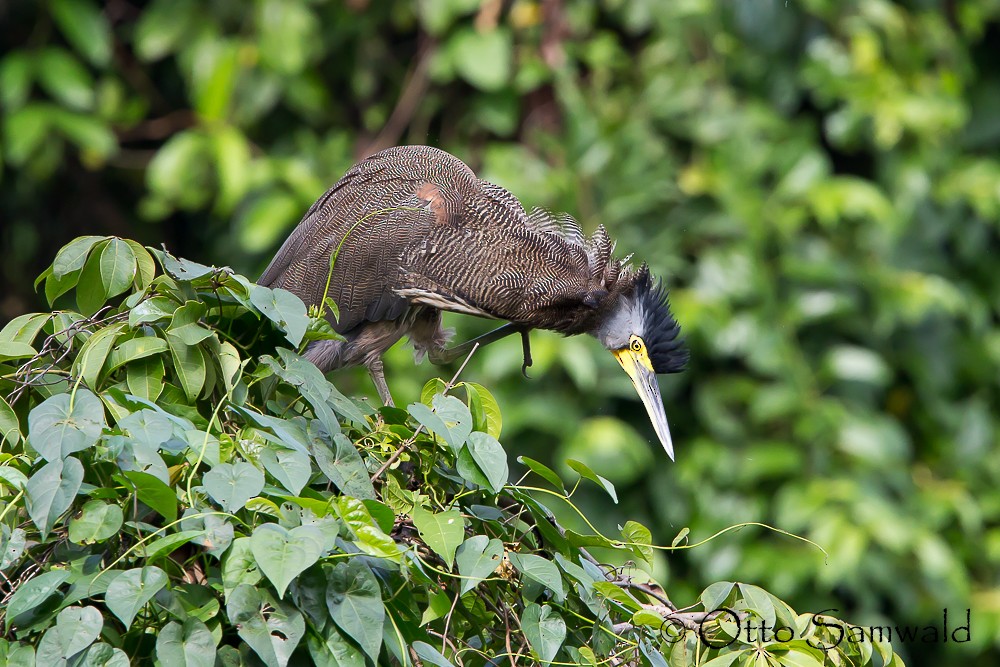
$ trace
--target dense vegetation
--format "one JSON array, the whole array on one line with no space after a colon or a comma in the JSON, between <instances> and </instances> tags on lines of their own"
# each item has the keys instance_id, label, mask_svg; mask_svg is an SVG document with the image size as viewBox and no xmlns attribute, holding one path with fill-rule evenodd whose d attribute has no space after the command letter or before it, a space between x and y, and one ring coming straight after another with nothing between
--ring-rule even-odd
<instances>
[{"instance_id":1,"label":"dense vegetation","mask_svg":"<svg viewBox=\"0 0 1000 667\"><path fill-rule=\"evenodd\" d=\"M682 613L647 575L655 546L648 528L632 520L611 535L563 529L547 506L557 503L576 510L572 496L581 483L594 483L617 502L615 486L579 461L568 462L580 475L571 487L542 462L522 458L518 481L511 484L499 407L487 389L474 383L434 380L407 409L371 407L346 397L309 362L275 341L296 346L337 334L292 294L255 285L240 275L155 252L166 273L156 276L153 255L133 241L89 236L65 246L41 280L50 299L75 293L76 309L21 315L0 331L0 425L5 450L0 461L0 569L5 573L0 660L5 665L129 665L152 659L165 666L412 664L461 665L544 663L750 666L767 663L795 667L848 663L902 666L888 643L830 618L801 614L755 585L719 581ZM617 552L626 566L601 563L590 550Z\"/></svg>"},{"instance_id":2,"label":"dense vegetation","mask_svg":"<svg viewBox=\"0 0 1000 667\"><path fill-rule=\"evenodd\" d=\"M0 5L0 69L0 237L3 279L0 319L45 309L29 283L74 236L111 234L254 275L307 206L359 156L392 143L430 143L452 151L526 202L571 212L590 230L601 221L613 232L623 253L636 252L666 279L693 355L689 372L662 382L679 462L665 465L624 375L591 341L535 335L532 381L520 378L517 340L479 350L462 375L489 387L504 408L503 445L571 476L566 460L580 460L617 485L620 503L612 507L597 485L581 485L572 500L606 536L631 519L650 527L654 543L667 544L686 526L695 541L741 521L762 521L819 542L830 556L781 535L745 528L698 549L653 553L653 572L675 600L690 601L717 579L754 582L805 612L831 608L855 622L927 624L972 609L971 642L898 645L910 664L995 664L1000 637L1000 457L995 456L1000 415L1000 273L994 267L1000 244L1000 76L995 64L1000 4L997 0L707 0L495 1L158 0L142 6L124 1L55 0ZM415 402L436 369L414 364L402 345L389 355L387 377L400 405ZM374 394L362 373L335 378L345 395ZM588 530L573 512L555 502L550 508L569 530ZM469 318L456 318L460 339L484 330Z\"/></svg>"}]
</instances>

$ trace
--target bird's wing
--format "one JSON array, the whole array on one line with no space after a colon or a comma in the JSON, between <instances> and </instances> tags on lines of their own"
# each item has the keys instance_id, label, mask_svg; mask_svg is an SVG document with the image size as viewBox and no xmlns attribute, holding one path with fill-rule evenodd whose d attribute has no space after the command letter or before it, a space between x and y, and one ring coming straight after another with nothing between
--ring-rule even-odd
<instances>
[{"instance_id":1,"label":"bird's wing","mask_svg":"<svg viewBox=\"0 0 1000 667\"><path fill-rule=\"evenodd\" d=\"M464 164L446 153L426 147L404 147L387 150L357 164L313 205L279 251L258 282L265 286L285 288L299 296L307 305L319 304L325 295L337 303L341 315L336 330L347 331L363 321L394 319L402 315L407 307L406 295L395 293L400 273L399 258L406 251L425 242L433 228L452 223L462 212L461 185L474 180L474 175ZM331 274L331 256L336 256Z\"/></svg>"}]
</instances>

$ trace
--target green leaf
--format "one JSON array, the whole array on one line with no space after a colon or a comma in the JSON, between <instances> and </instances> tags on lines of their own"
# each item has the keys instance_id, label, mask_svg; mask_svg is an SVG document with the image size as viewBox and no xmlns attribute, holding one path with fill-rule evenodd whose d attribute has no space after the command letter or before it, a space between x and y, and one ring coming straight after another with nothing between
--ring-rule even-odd
<instances>
[{"instance_id":1,"label":"green leaf","mask_svg":"<svg viewBox=\"0 0 1000 667\"><path fill-rule=\"evenodd\" d=\"M54 0L50 5L53 17L69 43L93 65L103 67L109 64L112 52L110 28L107 20L97 5L86 0Z\"/></svg>"},{"instance_id":2,"label":"green leaf","mask_svg":"<svg viewBox=\"0 0 1000 667\"><path fill-rule=\"evenodd\" d=\"M101 280L107 297L115 296L129 289L132 285L137 269L135 256L129 244L119 238L111 238L108 243L101 252L100 267Z\"/></svg>"},{"instance_id":3,"label":"green leaf","mask_svg":"<svg viewBox=\"0 0 1000 667\"><path fill-rule=\"evenodd\" d=\"M148 61L158 60L169 54L180 45L186 43L185 38L197 24L198 15L197 5L193 3L178 3L171 0L161 0L152 3L143 10L135 27L133 38L137 55L141 60Z\"/></svg>"},{"instance_id":4,"label":"green leaf","mask_svg":"<svg viewBox=\"0 0 1000 667\"><path fill-rule=\"evenodd\" d=\"M260 494L264 487L264 476L262 472L251 464L246 462L239 462L235 464L225 463L217 465L204 475L203 483L208 494L228 512L232 513L242 508L249 499Z\"/></svg>"},{"instance_id":5,"label":"green leaf","mask_svg":"<svg viewBox=\"0 0 1000 667\"><path fill-rule=\"evenodd\" d=\"M544 479L565 495L567 491L562 481L556 472L544 464L529 457L523 456L519 456L517 461L527 466L530 470Z\"/></svg>"},{"instance_id":6,"label":"green leaf","mask_svg":"<svg viewBox=\"0 0 1000 667\"><path fill-rule=\"evenodd\" d=\"M47 313L27 313L11 319L0 331L0 342L14 342L32 345L39 332L52 317Z\"/></svg>"},{"instance_id":7,"label":"green leaf","mask_svg":"<svg viewBox=\"0 0 1000 667\"><path fill-rule=\"evenodd\" d=\"M499 493L507 482L509 474L506 453L500 443L491 435L479 431L471 433L468 437L466 445L477 465L488 481L490 490L495 494Z\"/></svg>"},{"instance_id":8,"label":"green leaf","mask_svg":"<svg viewBox=\"0 0 1000 667\"><path fill-rule=\"evenodd\" d=\"M285 334L287 340L294 346L299 346L308 324L308 318L306 308L302 301L292 293L280 288L272 290L258 285L253 285L250 294L251 303L264 315L275 323Z\"/></svg>"},{"instance_id":9,"label":"green leaf","mask_svg":"<svg viewBox=\"0 0 1000 667\"><path fill-rule=\"evenodd\" d=\"M0 61L0 100L9 112L19 109L27 101L31 89L34 72L33 62L30 56L30 52L25 50L10 50ZM4 128L8 130L7 134L11 134L10 128Z\"/></svg>"},{"instance_id":10,"label":"green leaf","mask_svg":"<svg viewBox=\"0 0 1000 667\"><path fill-rule=\"evenodd\" d=\"M5 442L11 444L11 447L18 445L22 438L19 421L16 414L13 409L3 396L0 396L0 446Z\"/></svg>"},{"instance_id":11,"label":"green leaf","mask_svg":"<svg viewBox=\"0 0 1000 667\"><path fill-rule=\"evenodd\" d=\"M569 459L566 463L572 469L583 477L596 483L604 489L616 504L618 503L617 493L614 486L610 481L594 472L585 464L577 460Z\"/></svg>"},{"instance_id":12,"label":"green leaf","mask_svg":"<svg viewBox=\"0 0 1000 667\"><path fill-rule=\"evenodd\" d=\"M262 575L253 556L249 537L239 537L233 541L232 546L223 560L222 569L222 581L225 594L228 599L234 590L242 584L254 586L262 579Z\"/></svg>"},{"instance_id":13,"label":"green leaf","mask_svg":"<svg viewBox=\"0 0 1000 667\"><path fill-rule=\"evenodd\" d=\"M109 610L122 621L126 628L130 628L133 620L138 612L152 599L157 592L166 586L168 578L165 572L156 566L148 566L128 570L119 575L109 586L105 594L105 603Z\"/></svg>"},{"instance_id":14,"label":"green leaf","mask_svg":"<svg viewBox=\"0 0 1000 667\"><path fill-rule=\"evenodd\" d=\"M464 541L464 521L460 512L454 510L438 513L431 513L417 506L412 513L413 522L424 542L436 553L443 558L449 570L452 566L454 561L456 549Z\"/></svg>"},{"instance_id":15,"label":"green leaf","mask_svg":"<svg viewBox=\"0 0 1000 667\"><path fill-rule=\"evenodd\" d=\"M166 341L154 335L140 335L124 341L113 348L108 356L104 370L108 375L120 367L133 361L146 358L167 351L168 347Z\"/></svg>"},{"instance_id":16,"label":"green leaf","mask_svg":"<svg viewBox=\"0 0 1000 667\"><path fill-rule=\"evenodd\" d=\"M562 617L549 606L541 606L533 603L527 605L521 618L521 628L532 649L538 657L541 663L551 663L565 640L567 632L566 624Z\"/></svg>"},{"instance_id":17,"label":"green leaf","mask_svg":"<svg viewBox=\"0 0 1000 667\"><path fill-rule=\"evenodd\" d=\"M103 618L99 610L89 606L84 607L72 606L61 610L56 618L56 624L47 631L38 644L36 658L39 664L58 665L88 648L100 635L103 624Z\"/></svg>"},{"instance_id":18,"label":"green leaf","mask_svg":"<svg viewBox=\"0 0 1000 667\"><path fill-rule=\"evenodd\" d=\"M94 314L104 305L107 298L101 276L100 262L103 250L110 241L106 239L101 239L93 246L79 275L76 285L76 300L80 313L86 316L90 316ZM49 291L47 283L46 288L47 296ZM54 272L52 277L56 278Z\"/></svg>"},{"instance_id":19,"label":"green leaf","mask_svg":"<svg viewBox=\"0 0 1000 667\"><path fill-rule=\"evenodd\" d=\"M465 540L458 549L455 558L459 571L463 578L459 595L463 595L494 573L501 563L504 551L502 542L495 538L491 539L484 535L476 535Z\"/></svg>"},{"instance_id":20,"label":"green leaf","mask_svg":"<svg viewBox=\"0 0 1000 667\"><path fill-rule=\"evenodd\" d=\"M163 389L163 381L165 370L162 358L158 357L135 360L126 367L126 381L129 392L138 397L150 401L156 401Z\"/></svg>"},{"instance_id":21,"label":"green leaf","mask_svg":"<svg viewBox=\"0 0 1000 667\"><path fill-rule=\"evenodd\" d=\"M792 649L782 654L775 648L773 656L777 658L778 664L784 667L824 667L824 661L818 659L812 655L803 651Z\"/></svg>"},{"instance_id":22,"label":"green leaf","mask_svg":"<svg viewBox=\"0 0 1000 667\"><path fill-rule=\"evenodd\" d=\"M687 527L683 527L678 533L672 541L671 544L672 547L676 547L683 542L685 542L691 530Z\"/></svg>"},{"instance_id":23,"label":"green leaf","mask_svg":"<svg viewBox=\"0 0 1000 667\"><path fill-rule=\"evenodd\" d=\"M94 390L98 389L100 374L111 349L125 324L118 324L100 329L93 333L81 349L73 365L73 372L75 376L81 377L87 386Z\"/></svg>"},{"instance_id":24,"label":"green leaf","mask_svg":"<svg viewBox=\"0 0 1000 667\"><path fill-rule=\"evenodd\" d=\"M467 406L455 397L437 395L432 399L433 411L421 403L412 403L406 410L420 423L431 432L443 438L456 454L459 451L472 431L472 416Z\"/></svg>"},{"instance_id":25,"label":"green leaf","mask_svg":"<svg viewBox=\"0 0 1000 667\"><path fill-rule=\"evenodd\" d=\"M163 665L182 667L211 667L215 666L216 642L207 626L199 619L188 617L182 624L172 621L160 629L156 637L156 656Z\"/></svg>"},{"instance_id":26,"label":"green leaf","mask_svg":"<svg viewBox=\"0 0 1000 667\"><path fill-rule=\"evenodd\" d=\"M317 667L365 667L366 663L365 655L357 648L332 625L322 632L322 638L315 633L308 633L307 638L310 656Z\"/></svg>"},{"instance_id":27,"label":"green leaf","mask_svg":"<svg viewBox=\"0 0 1000 667\"><path fill-rule=\"evenodd\" d=\"M333 620L340 629L357 642L372 661L377 663L381 644L385 612L378 583L371 571L364 563L357 559L351 559L347 562L342 561L327 569L327 606Z\"/></svg>"},{"instance_id":28,"label":"green leaf","mask_svg":"<svg viewBox=\"0 0 1000 667\"><path fill-rule=\"evenodd\" d=\"M701 594L700 599L706 612L718 611L725 602L732 591L735 584L732 582L723 581L710 584Z\"/></svg>"},{"instance_id":29,"label":"green leaf","mask_svg":"<svg viewBox=\"0 0 1000 667\"><path fill-rule=\"evenodd\" d=\"M621 533L625 541L630 543L627 548L639 559L650 565L652 565L654 555L652 547L652 538L651 533L648 528L637 522L629 520L621 529Z\"/></svg>"},{"instance_id":30,"label":"green leaf","mask_svg":"<svg viewBox=\"0 0 1000 667\"><path fill-rule=\"evenodd\" d=\"M425 642L421 641L416 641L411 644L414 651L425 663L435 665L439 667L454 667L452 663L442 654Z\"/></svg>"},{"instance_id":31,"label":"green leaf","mask_svg":"<svg viewBox=\"0 0 1000 667\"><path fill-rule=\"evenodd\" d=\"M38 352L32 346L26 343L6 341L7 342L0 342L0 361L5 361L22 359L34 357Z\"/></svg>"},{"instance_id":32,"label":"green leaf","mask_svg":"<svg viewBox=\"0 0 1000 667\"><path fill-rule=\"evenodd\" d=\"M441 378L432 378L426 382L421 391L420 402L430 408L434 396L445 393L447 387L446 383Z\"/></svg>"},{"instance_id":33,"label":"green leaf","mask_svg":"<svg viewBox=\"0 0 1000 667\"><path fill-rule=\"evenodd\" d=\"M134 489L137 499L161 515L169 522L175 521L177 517L177 497L175 491L169 486L152 474L139 471L125 471L122 478L127 480Z\"/></svg>"},{"instance_id":34,"label":"green leaf","mask_svg":"<svg viewBox=\"0 0 1000 667\"><path fill-rule=\"evenodd\" d=\"M227 615L231 623L236 626L240 637L247 643L268 667L285 667L295 649L305 633L305 622L301 613L290 603L276 599L267 591L260 591L246 584L241 584L232 592L227 602Z\"/></svg>"},{"instance_id":35,"label":"green leaf","mask_svg":"<svg viewBox=\"0 0 1000 667\"><path fill-rule=\"evenodd\" d=\"M175 310L171 318L171 323L168 328L168 334L175 337L188 346L192 346L212 336L212 331L200 324L200 319L207 312L206 304L195 301L187 301L184 305Z\"/></svg>"},{"instance_id":36,"label":"green leaf","mask_svg":"<svg viewBox=\"0 0 1000 667\"><path fill-rule=\"evenodd\" d=\"M66 570L52 570L35 576L17 587L7 604L5 619L6 627L10 628L17 617L38 607L57 591L60 586L69 578L71 573Z\"/></svg>"},{"instance_id":37,"label":"green leaf","mask_svg":"<svg viewBox=\"0 0 1000 667\"><path fill-rule=\"evenodd\" d=\"M498 403L493 395L482 385L470 382L462 383L466 390L470 407L474 417L474 429L478 431L484 431L495 439L499 439L502 428L502 417ZM482 415L482 422L476 420L476 415Z\"/></svg>"},{"instance_id":38,"label":"green leaf","mask_svg":"<svg viewBox=\"0 0 1000 667\"><path fill-rule=\"evenodd\" d=\"M745 649L720 655L705 663L704 663L703 667L729 667L742 656L748 654L756 649Z\"/></svg>"},{"instance_id":39,"label":"green leaf","mask_svg":"<svg viewBox=\"0 0 1000 667\"><path fill-rule=\"evenodd\" d=\"M461 31L449 38L448 43L452 63L458 74L475 87L485 91L495 91L501 89L510 79L513 63L513 46L510 33L505 29L497 27L485 32L481 32L468 28Z\"/></svg>"},{"instance_id":40,"label":"green leaf","mask_svg":"<svg viewBox=\"0 0 1000 667\"><path fill-rule=\"evenodd\" d=\"M202 391L206 378L206 361L202 348L197 345L188 345L168 331L166 335L167 343L170 350L175 372L187 399L192 402L196 400Z\"/></svg>"},{"instance_id":41,"label":"green leaf","mask_svg":"<svg viewBox=\"0 0 1000 667\"><path fill-rule=\"evenodd\" d=\"M4 526L0 532L0 571L6 570L15 564L19 562L24 553L27 543L27 536L26 531L20 528L16 528L10 531Z\"/></svg>"},{"instance_id":42,"label":"green leaf","mask_svg":"<svg viewBox=\"0 0 1000 667\"><path fill-rule=\"evenodd\" d=\"M324 539L322 533L314 526L304 525L288 530L276 524L266 523L258 526L253 532L250 543L252 552L261 571L274 584L280 600L291 581L307 568L314 564L324 552Z\"/></svg>"},{"instance_id":43,"label":"green leaf","mask_svg":"<svg viewBox=\"0 0 1000 667\"><path fill-rule=\"evenodd\" d=\"M39 81L48 94L66 106L78 110L88 110L93 107L95 97L94 92L95 88L93 79L89 72L66 50L54 47L47 47L36 54L37 64L36 71Z\"/></svg>"},{"instance_id":44,"label":"green leaf","mask_svg":"<svg viewBox=\"0 0 1000 667\"><path fill-rule=\"evenodd\" d=\"M69 509L82 484L84 470L80 461L72 457L51 461L31 476L25 487L25 503L28 514L39 530L43 539L47 536L58 518Z\"/></svg>"},{"instance_id":45,"label":"green leaf","mask_svg":"<svg viewBox=\"0 0 1000 667\"><path fill-rule=\"evenodd\" d=\"M741 583L739 583L739 589L749 609L754 610L768 627L774 627L776 620L776 611L773 603L768 593L757 586Z\"/></svg>"},{"instance_id":46,"label":"green leaf","mask_svg":"<svg viewBox=\"0 0 1000 667\"><path fill-rule=\"evenodd\" d=\"M400 561L400 551L393 539L384 533L371 516L367 508L361 500L347 496L342 496L337 499L335 506L340 517L347 525L355 537L355 545L369 555L396 561Z\"/></svg>"},{"instance_id":47,"label":"green leaf","mask_svg":"<svg viewBox=\"0 0 1000 667\"><path fill-rule=\"evenodd\" d=\"M144 557L147 564L151 564L162 558L168 556L183 545L188 543L203 535L203 530L186 530L166 535L145 544L138 549L139 553Z\"/></svg>"},{"instance_id":48,"label":"green leaf","mask_svg":"<svg viewBox=\"0 0 1000 667\"><path fill-rule=\"evenodd\" d=\"M71 520L68 534L70 541L79 544L84 544L101 542L117 534L123 524L124 516L122 510L119 506L99 500L90 500L83 506L80 516Z\"/></svg>"},{"instance_id":49,"label":"green leaf","mask_svg":"<svg viewBox=\"0 0 1000 667\"><path fill-rule=\"evenodd\" d=\"M543 557L533 554L521 554L514 552L509 552L508 557L512 565L525 576L541 584L551 590L558 601L565 600L566 594L561 576L557 566L551 561Z\"/></svg>"},{"instance_id":50,"label":"green leaf","mask_svg":"<svg viewBox=\"0 0 1000 667\"><path fill-rule=\"evenodd\" d=\"M306 453L290 449L281 449L270 447L265 447L260 452L259 460L269 474L277 480L286 489L294 495L298 495L310 479L312 471L308 455Z\"/></svg>"},{"instance_id":51,"label":"green leaf","mask_svg":"<svg viewBox=\"0 0 1000 667\"><path fill-rule=\"evenodd\" d=\"M54 395L34 408L28 415L29 433L29 440L36 451L47 460L52 461L63 458L73 453L87 449L96 444L106 426L103 403L92 392L84 388L78 388L75 394L67 393Z\"/></svg>"}]
</instances>

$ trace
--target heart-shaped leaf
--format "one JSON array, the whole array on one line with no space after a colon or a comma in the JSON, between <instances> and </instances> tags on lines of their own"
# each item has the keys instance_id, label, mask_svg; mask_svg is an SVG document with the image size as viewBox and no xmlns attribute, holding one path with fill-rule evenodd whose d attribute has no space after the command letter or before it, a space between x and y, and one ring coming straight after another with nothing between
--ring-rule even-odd
<instances>
[{"instance_id":1,"label":"heart-shaped leaf","mask_svg":"<svg viewBox=\"0 0 1000 667\"><path fill-rule=\"evenodd\" d=\"M203 482L205 489L210 496L223 507L225 511L232 513L242 508L250 498L257 496L264 488L264 476L262 472L251 464L246 462L240 462L235 464L223 463L217 465L204 475Z\"/></svg>"},{"instance_id":2,"label":"heart-shaped leaf","mask_svg":"<svg viewBox=\"0 0 1000 667\"><path fill-rule=\"evenodd\" d=\"M540 606L536 604L528 604L521 618L521 627L525 637L542 663L552 662L566 637L567 631L565 622L560 615L548 606Z\"/></svg>"},{"instance_id":3,"label":"heart-shaped leaf","mask_svg":"<svg viewBox=\"0 0 1000 667\"><path fill-rule=\"evenodd\" d=\"M288 530L274 523L267 523L257 526L250 539L251 549L258 566L264 574L274 585L280 600L289 583L298 575L317 561L323 553L325 540L320 530L313 526L304 525Z\"/></svg>"},{"instance_id":4,"label":"heart-shaped leaf","mask_svg":"<svg viewBox=\"0 0 1000 667\"><path fill-rule=\"evenodd\" d=\"M105 594L105 605L129 628L135 616L154 596L161 589L167 584L167 574L157 566L140 567L126 571L116 578L109 586Z\"/></svg>"},{"instance_id":5,"label":"heart-shaped leaf","mask_svg":"<svg viewBox=\"0 0 1000 667\"><path fill-rule=\"evenodd\" d=\"M372 661L377 663L382 640L383 625L385 620L385 610L377 580L367 565L356 558L346 562L340 562L327 570L327 607L336 625L359 644Z\"/></svg>"},{"instance_id":6,"label":"heart-shaped leaf","mask_svg":"<svg viewBox=\"0 0 1000 667\"><path fill-rule=\"evenodd\" d=\"M438 513L433 513L417 507L412 514L414 524L423 540L432 550L443 558L448 568L452 567L456 550L464 539L464 522L460 512L454 510Z\"/></svg>"},{"instance_id":7,"label":"heart-shaped leaf","mask_svg":"<svg viewBox=\"0 0 1000 667\"><path fill-rule=\"evenodd\" d=\"M57 518L67 510L81 487L84 474L83 466L77 458L69 457L64 460L54 460L44 466L29 479L25 486L25 500L28 513L44 538L52 528Z\"/></svg>"},{"instance_id":8,"label":"heart-shaped leaf","mask_svg":"<svg viewBox=\"0 0 1000 667\"><path fill-rule=\"evenodd\" d=\"M38 645L36 663L42 665L58 665L86 649L99 637L103 624L103 618L99 610L91 606L84 607L72 606L64 609L56 616L56 624L47 631Z\"/></svg>"},{"instance_id":9,"label":"heart-shaped leaf","mask_svg":"<svg viewBox=\"0 0 1000 667\"><path fill-rule=\"evenodd\" d=\"M48 461L62 459L71 454L88 448L96 444L106 424L103 405L100 399L87 389L80 387L74 393L63 393L52 396L33 409L28 416L30 442L37 452Z\"/></svg>"},{"instance_id":10,"label":"heart-shaped leaf","mask_svg":"<svg viewBox=\"0 0 1000 667\"><path fill-rule=\"evenodd\" d=\"M501 563L504 549L502 542L498 539L491 539L484 535L477 535L467 539L457 550L456 560L460 573L463 577L460 594L463 595L492 574Z\"/></svg>"},{"instance_id":11,"label":"heart-shaped leaf","mask_svg":"<svg viewBox=\"0 0 1000 667\"><path fill-rule=\"evenodd\" d=\"M172 621L162 628L156 636L156 654L162 664L180 667L214 667L216 654L216 642L207 626L197 618L189 617L181 624Z\"/></svg>"}]
</instances>

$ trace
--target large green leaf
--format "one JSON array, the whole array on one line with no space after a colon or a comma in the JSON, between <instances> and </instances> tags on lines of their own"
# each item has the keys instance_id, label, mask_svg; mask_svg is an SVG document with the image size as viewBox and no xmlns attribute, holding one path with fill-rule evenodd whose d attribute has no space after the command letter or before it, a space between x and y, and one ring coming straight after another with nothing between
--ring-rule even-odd
<instances>
[{"instance_id":1,"label":"large green leaf","mask_svg":"<svg viewBox=\"0 0 1000 667\"><path fill-rule=\"evenodd\" d=\"M21 584L13 594L7 604L5 618L6 628L10 627L17 617L38 607L55 594L60 586L69 579L71 573L66 570L52 570L38 575Z\"/></svg>"},{"instance_id":2,"label":"large green leaf","mask_svg":"<svg viewBox=\"0 0 1000 667\"><path fill-rule=\"evenodd\" d=\"M368 470L354 444L343 434L337 433L332 438L332 449L330 437L316 421L309 426L310 444L309 449L321 472L344 493L350 496L361 499L375 499L375 490L370 480Z\"/></svg>"},{"instance_id":3,"label":"large green leaf","mask_svg":"<svg viewBox=\"0 0 1000 667\"><path fill-rule=\"evenodd\" d=\"M262 313L276 324L284 331L287 339L294 347L299 345L308 325L308 318L305 306L297 296L283 289L271 289L255 284L250 291L250 300Z\"/></svg>"},{"instance_id":4,"label":"large green leaf","mask_svg":"<svg viewBox=\"0 0 1000 667\"><path fill-rule=\"evenodd\" d=\"M96 444L106 425L103 403L92 392L84 388L78 388L75 393L66 393L54 395L37 406L29 413L28 421L29 429L29 439L33 448L46 459L52 461L64 458L73 453L84 450Z\"/></svg>"},{"instance_id":5,"label":"large green leaf","mask_svg":"<svg viewBox=\"0 0 1000 667\"><path fill-rule=\"evenodd\" d=\"M487 486L495 494L499 493L508 480L509 472L506 453L498 441L491 435L481 432L472 432L467 439L466 446L476 464L487 480Z\"/></svg>"},{"instance_id":6,"label":"large green leaf","mask_svg":"<svg viewBox=\"0 0 1000 667\"><path fill-rule=\"evenodd\" d=\"M187 618L182 625L176 622L167 623L158 633L156 639L156 655L163 665L182 667L214 667L216 652L216 642L207 626L201 621L195 618Z\"/></svg>"},{"instance_id":7,"label":"large green leaf","mask_svg":"<svg viewBox=\"0 0 1000 667\"><path fill-rule=\"evenodd\" d=\"M269 474L294 495L298 495L310 479L312 472L309 457L306 453L297 450L281 448L267 447L260 451L259 460Z\"/></svg>"},{"instance_id":8,"label":"large green leaf","mask_svg":"<svg viewBox=\"0 0 1000 667\"><path fill-rule=\"evenodd\" d=\"M20 424L16 414L13 409L4 397L0 395L0 445L6 442L11 446L15 446L21 441L22 437L20 430Z\"/></svg>"},{"instance_id":9,"label":"large green leaf","mask_svg":"<svg viewBox=\"0 0 1000 667\"><path fill-rule=\"evenodd\" d=\"M173 368L181 387L189 401L194 401L200 394L204 386L207 372L205 355L200 345L190 345L168 331L166 338L173 362Z\"/></svg>"},{"instance_id":10,"label":"large green leaf","mask_svg":"<svg viewBox=\"0 0 1000 667\"><path fill-rule=\"evenodd\" d=\"M167 574L155 565L127 570L119 576L109 585L105 595L105 603L109 610L122 621L126 628L131 627L132 622L136 615L155 595L162 588L167 585L168 579Z\"/></svg>"},{"instance_id":11,"label":"large green leaf","mask_svg":"<svg viewBox=\"0 0 1000 667\"><path fill-rule=\"evenodd\" d=\"M217 465L204 475L203 482L205 489L212 498L222 506L225 511L234 512L243 507L249 499L259 494L264 489L264 476L262 472L251 464L246 462L239 462L235 464L223 463Z\"/></svg>"},{"instance_id":12,"label":"large green leaf","mask_svg":"<svg viewBox=\"0 0 1000 667\"><path fill-rule=\"evenodd\" d=\"M57 459L48 463L30 477L25 487L25 501L28 514L39 530L43 539L47 536L58 518L69 509L83 482L84 472L83 466L77 458L67 457L62 460Z\"/></svg>"},{"instance_id":13,"label":"large green leaf","mask_svg":"<svg viewBox=\"0 0 1000 667\"><path fill-rule=\"evenodd\" d=\"M36 660L45 665L58 665L87 649L100 635L103 624L103 617L97 608L88 606L84 607L71 606L60 611L56 618L56 624L45 633L37 647Z\"/></svg>"},{"instance_id":14,"label":"large green leaf","mask_svg":"<svg viewBox=\"0 0 1000 667\"><path fill-rule=\"evenodd\" d=\"M305 622L301 613L290 603L276 599L267 591L260 591L246 584L241 584L235 588L227 600L226 611L230 622L237 627L239 636L247 643L268 667L285 667L305 632Z\"/></svg>"},{"instance_id":15,"label":"large green leaf","mask_svg":"<svg viewBox=\"0 0 1000 667\"><path fill-rule=\"evenodd\" d=\"M123 240L116 238L112 238L101 252L100 265L101 280L107 297L116 296L131 287L137 270L136 259L131 247Z\"/></svg>"},{"instance_id":16,"label":"large green leaf","mask_svg":"<svg viewBox=\"0 0 1000 667\"><path fill-rule=\"evenodd\" d=\"M412 513L413 522L424 542L444 560L448 568L452 568L456 550L464 539L464 521L460 512L454 510L437 513L432 513L417 506Z\"/></svg>"},{"instance_id":17,"label":"large green leaf","mask_svg":"<svg viewBox=\"0 0 1000 667\"><path fill-rule=\"evenodd\" d=\"M327 605L332 618L339 628L358 643L373 662L378 662L379 651L382 641L382 632L385 619L385 610L377 580L369 568L358 559L351 559L346 562L341 561L327 569Z\"/></svg>"},{"instance_id":18,"label":"large green leaf","mask_svg":"<svg viewBox=\"0 0 1000 667\"><path fill-rule=\"evenodd\" d=\"M512 565L525 576L543 585L553 592L557 600L562 601L566 595L561 575L557 566L550 560L534 554L522 554L511 552L507 554Z\"/></svg>"},{"instance_id":19,"label":"large green leaf","mask_svg":"<svg viewBox=\"0 0 1000 667\"><path fill-rule=\"evenodd\" d=\"M389 535L385 533L373 518L362 500L346 496L341 496L336 500L335 507L340 517L355 536L355 545L364 552L376 557L385 558L396 561L400 559L400 549Z\"/></svg>"},{"instance_id":20,"label":"large green leaf","mask_svg":"<svg viewBox=\"0 0 1000 667\"><path fill-rule=\"evenodd\" d=\"M154 475L140 471L127 471L122 473L123 477L128 480L129 486L134 488L138 500L147 505L169 521L174 521L177 517L177 496L173 489Z\"/></svg>"},{"instance_id":21,"label":"large green leaf","mask_svg":"<svg viewBox=\"0 0 1000 667\"><path fill-rule=\"evenodd\" d=\"M250 546L258 567L274 585L280 599L291 581L307 568L314 564L323 553L325 540L320 530L313 526L303 525L289 530L276 524L267 523L257 526L251 537Z\"/></svg>"},{"instance_id":22,"label":"large green leaf","mask_svg":"<svg viewBox=\"0 0 1000 667\"><path fill-rule=\"evenodd\" d=\"M72 519L69 526L68 538L79 545L103 541L117 534L123 523L124 515L120 507L100 500L91 500L84 505L79 516Z\"/></svg>"},{"instance_id":23,"label":"large green leaf","mask_svg":"<svg viewBox=\"0 0 1000 667\"><path fill-rule=\"evenodd\" d=\"M103 367L112 347L123 328L123 323L98 330L87 341L81 349L79 354L73 365L73 373L82 378L86 384L94 390L98 390L98 382Z\"/></svg>"},{"instance_id":24,"label":"large green leaf","mask_svg":"<svg viewBox=\"0 0 1000 667\"><path fill-rule=\"evenodd\" d=\"M112 52L111 31L108 21L102 12L99 4L84 0L53 0L51 5L52 15L62 32L73 47L87 58L91 64L100 67L108 65Z\"/></svg>"},{"instance_id":25,"label":"large green leaf","mask_svg":"<svg viewBox=\"0 0 1000 667\"><path fill-rule=\"evenodd\" d=\"M495 538L491 539L485 535L475 535L465 540L458 549L455 558L459 571L463 578L459 595L463 595L491 575L500 565L502 561L504 550L502 542Z\"/></svg>"},{"instance_id":26,"label":"large green leaf","mask_svg":"<svg viewBox=\"0 0 1000 667\"><path fill-rule=\"evenodd\" d=\"M556 611L547 605L527 604L521 619L521 627L525 637L540 660L542 664L552 662L566 638L567 630L566 623Z\"/></svg>"}]
</instances>

